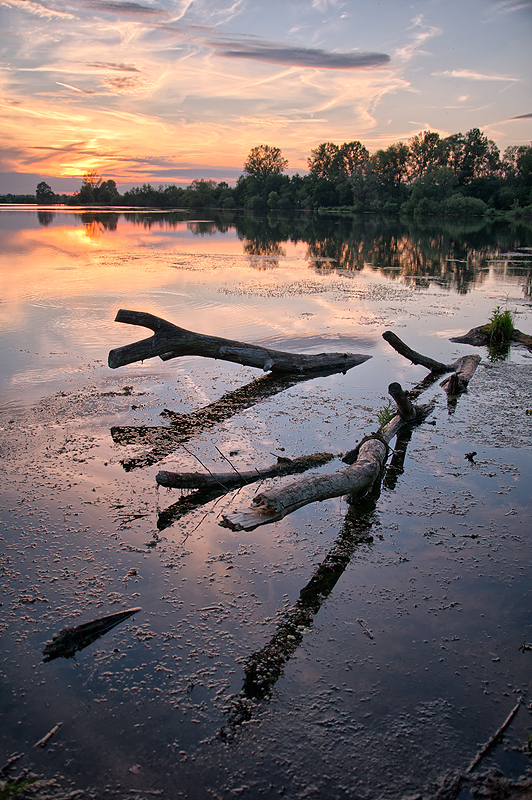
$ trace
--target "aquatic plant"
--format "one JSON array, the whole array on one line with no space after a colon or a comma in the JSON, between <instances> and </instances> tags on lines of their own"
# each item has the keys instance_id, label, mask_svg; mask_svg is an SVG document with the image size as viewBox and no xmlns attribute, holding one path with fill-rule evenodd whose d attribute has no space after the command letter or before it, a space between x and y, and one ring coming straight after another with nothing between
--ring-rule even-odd
<instances>
[{"instance_id":1,"label":"aquatic plant","mask_svg":"<svg viewBox=\"0 0 532 800\"><path fill-rule=\"evenodd\" d=\"M508 342L511 338L514 329L513 320L513 316L509 309L501 310L501 306L497 306L494 310L487 325L487 333L491 344L502 344Z\"/></svg>"},{"instance_id":2,"label":"aquatic plant","mask_svg":"<svg viewBox=\"0 0 532 800\"><path fill-rule=\"evenodd\" d=\"M379 432L381 432L385 426L397 413L397 407L393 401L389 400L387 404L379 409L377 412L377 417L379 424Z\"/></svg>"}]
</instances>

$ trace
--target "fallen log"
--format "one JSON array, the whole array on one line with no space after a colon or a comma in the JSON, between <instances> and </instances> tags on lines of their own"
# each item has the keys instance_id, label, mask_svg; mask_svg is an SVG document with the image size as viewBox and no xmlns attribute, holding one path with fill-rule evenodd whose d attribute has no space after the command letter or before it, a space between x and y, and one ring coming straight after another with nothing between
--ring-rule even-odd
<instances>
[{"instance_id":1,"label":"fallen log","mask_svg":"<svg viewBox=\"0 0 532 800\"><path fill-rule=\"evenodd\" d=\"M444 364L415 351L400 339L397 335L390 331L386 331L381 336L398 352L414 364L424 366L436 374L442 374L449 372L454 373L439 384L449 396L455 396L464 392L481 359L477 354L462 356L451 364Z\"/></svg>"},{"instance_id":2,"label":"fallen log","mask_svg":"<svg viewBox=\"0 0 532 800\"><path fill-rule=\"evenodd\" d=\"M356 460L346 469L331 474L310 476L287 485L258 494L254 498L250 509L224 515L220 524L235 531L242 530L250 531L261 525L277 521L307 504L343 495L362 495L368 493L381 474L389 451L388 443L404 425L422 421L433 408L433 404L421 407L412 407L398 383L389 385L389 391L392 396L402 397L404 409L408 419L404 419L399 411L381 431L366 438L356 450Z\"/></svg>"},{"instance_id":3,"label":"fallen log","mask_svg":"<svg viewBox=\"0 0 532 800\"><path fill-rule=\"evenodd\" d=\"M480 355L472 354L460 358L455 364L455 369L451 375L443 380L440 385L446 392L450 396L455 396L466 391L469 382L481 360Z\"/></svg>"},{"instance_id":4,"label":"fallen log","mask_svg":"<svg viewBox=\"0 0 532 800\"><path fill-rule=\"evenodd\" d=\"M134 614L140 611L140 606L105 616L101 618L76 626L67 626L58 633L54 634L52 640L46 644L43 650L43 661L47 662L59 657L69 658L95 641L101 636Z\"/></svg>"},{"instance_id":5,"label":"fallen log","mask_svg":"<svg viewBox=\"0 0 532 800\"><path fill-rule=\"evenodd\" d=\"M274 350L256 345L188 331L149 313L120 309L114 321L146 327L154 332L151 337L111 350L108 357L108 365L113 369L128 364L158 356L163 360L189 355L220 359L273 372L302 374L327 369L344 372L372 357L368 355L345 353L297 354Z\"/></svg>"},{"instance_id":6,"label":"fallen log","mask_svg":"<svg viewBox=\"0 0 532 800\"><path fill-rule=\"evenodd\" d=\"M226 491L267 478L283 476L302 472L321 466L334 458L334 454L328 453L317 453L313 454L300 456L294 459L279 457L277 463L265 468L259 468L249 471L241 471L233 473L182 473L163 470L156 475L156 481L158 485L175 488L202 488L219 487Z\"/></svg>"},{"instance_id":7,"label":"fallen log","mask_svg":"<svg viewBox=\"0 0 532 800\"><path fill-rule=\"evenodd\" d=\"M489 322L487 324L470 329L468 332L458 337L451 338L450 341L458 343L463 343L478 346L490 346L494 344L491 336ZM532 350L532 336L524 333L514 328L510 337L510 341L516 342L524 345L530 350Z\"/></svg>"}]
</instances>

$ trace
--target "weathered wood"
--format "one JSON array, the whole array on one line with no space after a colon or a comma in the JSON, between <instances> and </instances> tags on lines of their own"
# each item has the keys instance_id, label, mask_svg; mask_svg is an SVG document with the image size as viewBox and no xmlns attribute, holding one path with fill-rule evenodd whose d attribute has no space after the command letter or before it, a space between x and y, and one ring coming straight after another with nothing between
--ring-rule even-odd
<instances>
[{"instance_id":1,"label":"weathered wood","mask_svg":"<svg viewBox=\"0 0 532 800\"><path fill-rule=\"evenodd\" d=\"M460 336L451 338L450 341L458 343L463 343L478 346L488 346L493 345L490 334L489 322L487 324L470 329L468 332ZM510 340L525 345L528 349L532 350L532 336L514 328L511 335Z\"/></svg>"},{"instance_id":2,"label":"weathered wood","mask_svg":"<svg viewBox=\"0 0 532 800\"><path fill-rule=\"evenodd\" d=\"M259 468L249 471L241 471L233 473L182 473L163 470L156 475L156 483L162 486L177 488L204 488L219 487L227 491L236 487L248 484L267 478L283 476L298 473L321 466L334 458L334 454L328 453L314 453L316 454L305 455L292 459L280 457L277 463L265 468Z\"/></svg>"},{"instance_id":3,"label":"weathered wood","mask_svg":"<svg viewBox=\"0 0 532 800\"><path fill-rule=\"evenodd\" d=\"M47 642L43 650L43 661L47 662L59 657L69 658L74 656L76 652L83 649L104 634L134 614L140 611L140 606L105 616L95 620L76 626L67 626L58 633L53 635L52 641Z\"/></svg>"},{"instance_id":4,"label":"weathered wood","mask_svg":"<svg viewBox=\"0 0 532 800\"><path fill-rule=\"evenodd\" d=\"M397 382L393 382L388 386L388 391L396 404L401 419L405 422L411 422L415 420L417 416L417 412L408 395Z\"/></svg>"},{"instance_id":5,"label":"weathered wood","mask_svg":"<svg viewBox=\"0 0 532 800\"><path fill-rule=\"evenodd\" d=\"M454 363L447 365L436 361L413 350L391 331L386 331L382 335L385 340L400 354L404 356L412 362L426 367L433 373L441 374L447 372L454 373L439 384L449 396L455 396L465 391L470 380L481 360L480 356L475 354L459 357ZM451 341L461 341L456 338ZM477 331L482 329L473 329Z\"/></svg>"},{"instance_id":6,"label":"weathered wood","mask_svg":"<svg viewBox=\"0 0 532 800\"><path fill-rule=\"evenodd\" d=\"M379 434L374 434L363 441L356 451L356 461L346 469L329 474L308 476L290 484L258 494L253 499L250 509L224 515L220 524L233 530L252 530L260 525L277 521L307 504L343 495L362 495L368 493L381 474L388 454L388 443L397 433L401 427L414 421L413 419L404 420L398 412ZM432 405L416 409L416 421L422 421L432 408ZM392 384L396 393L402 388L397 384Z\"/></svg>"},{"instance_id":7,"label":"weathered wood","mask_svg":"<svg viewBox=\"0 0 532 800\"><path fill-rule=\"evenodd\" d=\"M466 391L469 382L481 360L480 356L476 354L461 357L455 364L455 371L448 377L443 380L440 385L450 397L455 396Z\"/></svg>"},{"instance_id":8,"label":"weathered wood","mask_svg":"<svg viewBox=\"0 0 532 800\"><path fill-rule=\"evenodd\" d=\"M517 713L521 705L521 700L518 701L499 728L484 745L468 766L466 770L466 774L470 774L494 745L498 742L504 732L510 724Z\"/></svg>"},{"instance_id":9,"label":"weathered wood","mask_svg":"<svg viewBox=\"0 0 532 800\"><path fill-rule=\"evenodd\" d=\"M323 353L314 355L289 353L233 340L201 334L183 329L161 318L147 313L121 309L117 313L115 321L146 327L154 331L151 337L111 350L108 357L108 363L111 368L115 368L157 356L165 360L188 355L205 357L224 360L261 369L266 372L295 373L303 373L329 369L337 371L345 371L368 360L372 356L348 353Z\"/></svg>"},{"instance_id":10,"label":"weathered wood","mask_svg":"<svg viewBox=\"0 0 532 800\"><path fill-rule=\"evenodd\" d=\"M405 343L395 334L391 331L385 331L382 335L383 339L389 343L398 353L402 355L416 365L424 366L432 372L439 373L444 373L453 371L454 365L446 365L431 358L415 351Z\"/></svg>"},{"instance_id":11,"label":"weathered wood","mask_svg":"<svg viewBox=\"0 0 532 800\"><path fill-rule=\"evenodd\" d=\"M514 329L512 333L511 340L523 344L532 351L532 336L524 333L516 329Z\"/></svg>"}]
</instances>

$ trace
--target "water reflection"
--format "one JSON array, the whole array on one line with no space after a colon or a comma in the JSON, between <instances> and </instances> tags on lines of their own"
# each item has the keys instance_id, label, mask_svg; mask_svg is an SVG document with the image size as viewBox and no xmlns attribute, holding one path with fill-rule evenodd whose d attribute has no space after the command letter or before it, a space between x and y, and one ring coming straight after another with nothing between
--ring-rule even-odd
<instances>
[{"instance_id":1,"label":"water reflection","mask_svg":"<svg viewBox=\"0 0 532 800\"><path fill-rule=\"evenodd\" d=\"M305 214L284 216L274 213L263 216L236 213L226 214L215 212L208 217L193 216L186 210L169 212L117 211L95 211L70 212L73 222L79 221L85 226L86 234L92 241L101 241L107 234L117 232L124 223L148 231L155 228L167 232L187 230L194 237L215 237L232 231L242 243L242 252L251 256L269 258L269 268L287 255L287 245L305 245L307 258L317 273L353 273L369 266L391 280L406 279L420 285L429 280L446 289L465 295L474 284L483 283L492 272L523 278L525 282L524 295L529 296L532 277L532 224L526 220L492 222L485 219L430 219L426 220L370 215L353 216ZM38 217L41 226L49 226L55 221L56 213L39 210Z\"/></svg>"},{"instance_id":2,"label":"water reflection","mask_svg":"<svg viewBox=\"0 0 532 800\"><path fill-rule=\"evenodd\" d=\"M52 223L56 215L52 212L39 210L37 213L39 222L41 225L46 227Z\"/></svg>"}]
</instances>

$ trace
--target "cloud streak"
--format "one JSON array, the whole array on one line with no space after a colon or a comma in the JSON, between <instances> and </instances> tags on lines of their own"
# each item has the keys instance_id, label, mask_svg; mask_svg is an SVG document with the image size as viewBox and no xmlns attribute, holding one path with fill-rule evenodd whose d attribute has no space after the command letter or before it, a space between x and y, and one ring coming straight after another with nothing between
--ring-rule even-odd
<instances>
[{"instance_id":1,"label":"cloud streak","mask_svg":"<svg viewBox=\"0 0 532 800\"><path fill-rule=\"evenodd\" d=\"M447 70L440 72L431 73L435 76L442 77L449 77L479 81L492 81L515 82L519 82L521 78L499 75L492 75L465 69L456 69L452 70Z\"/></svg>"},{"instance_id":2,"label":"cloud streak","mask_svg":"<svg viewBox=\"0 0 532 800\"><path fill-rule=\"evenodd\" d=\"M229 42L210 41L217 55L229 58L246 59L280 65L307 68L337 70L350 70L376 68L388 65L391 59L389 55L383 53L367 52L337 52L314 48L297 47L269 42L241 42L236 40Z\"/></svg>"}]
</instances>

